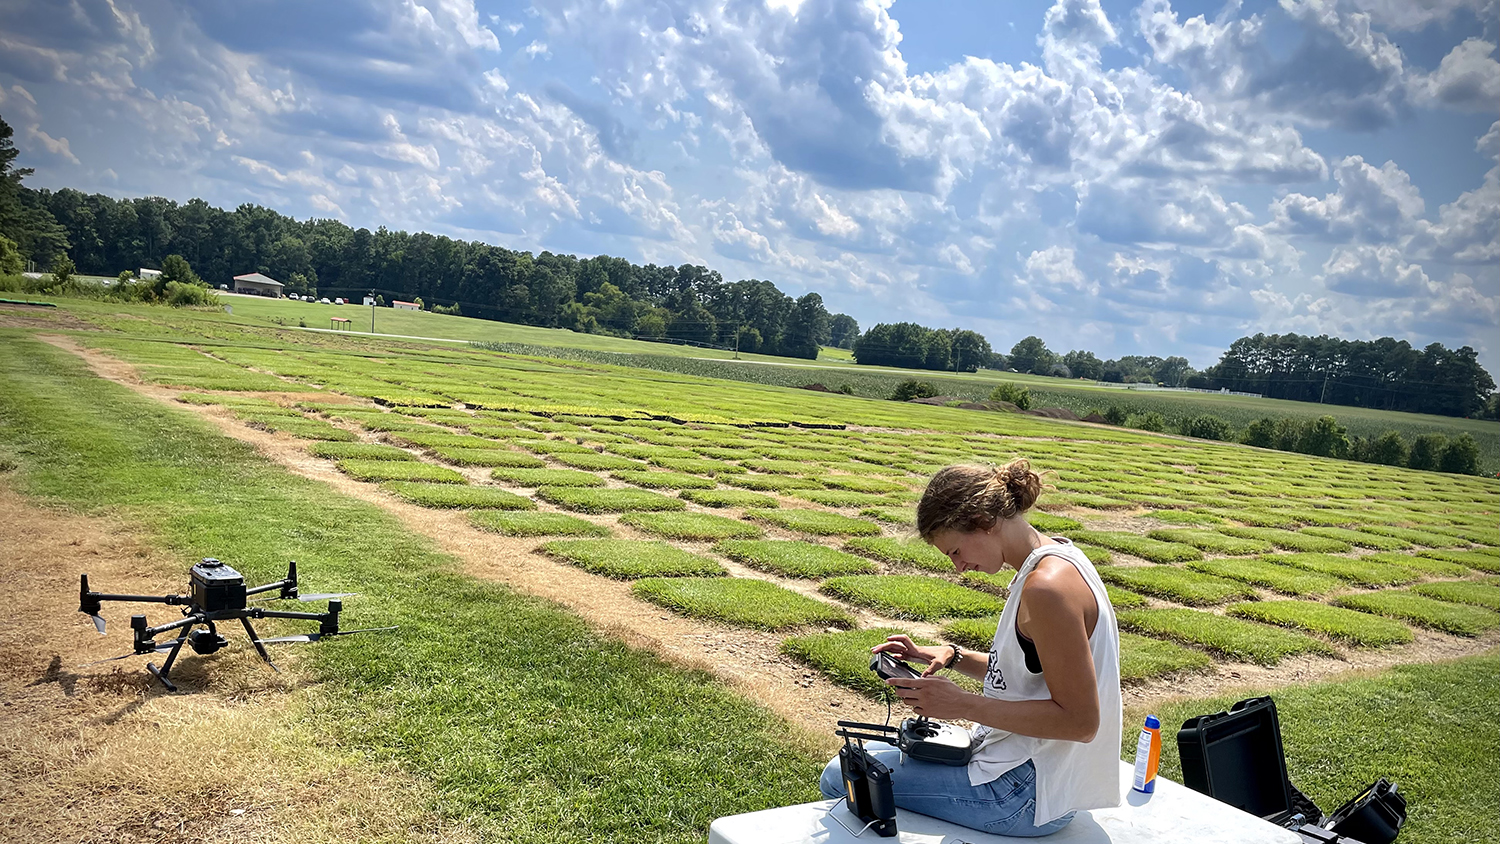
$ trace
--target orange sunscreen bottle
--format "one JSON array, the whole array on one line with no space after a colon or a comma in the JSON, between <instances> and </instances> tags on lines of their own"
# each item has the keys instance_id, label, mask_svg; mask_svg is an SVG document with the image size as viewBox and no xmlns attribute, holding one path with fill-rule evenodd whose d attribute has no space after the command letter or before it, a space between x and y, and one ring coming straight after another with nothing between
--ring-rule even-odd
<instances>
[{"instance_id":1,"label":"orange sunscreen bottle","mask_svg":"<svg viewBox=\"0 0 1500 844\"><path fill-rule=\"evenodd\" d=\"M1134 775L1133 790L1145 793L1153 793L1158 769L1161 747L1161 735L1159 719L1154 715L1148 715L1138 741Z\"/></svg>"}]
</instances>

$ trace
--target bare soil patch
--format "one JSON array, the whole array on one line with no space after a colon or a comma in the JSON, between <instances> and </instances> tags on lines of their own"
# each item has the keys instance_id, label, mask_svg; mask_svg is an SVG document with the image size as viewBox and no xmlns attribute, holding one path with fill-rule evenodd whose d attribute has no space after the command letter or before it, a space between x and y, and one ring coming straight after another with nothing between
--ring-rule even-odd
<instances>
[{"instance_id":1,"label":"bare soil patch","mask_svg":"<svg viewBox=\"0 0 1500 844\"><path fill-rule=\"evenodd\" d=\"M101 639L77 607L78 574L88 572L93 587L144 594L176 593L186 584L186 564L142 543L123 522L36 507L0 482L0 579L6 586L6 612L0 618L0 817L0 841L183 842L339 840L353 827L367 831L372 841L473 841L475 837L425 814L423 785L393 772L320 748L298 733L291 703L303 681L290 658L279 658L285 673L273 674L249 650L234 649L208 657L184 656L172 674L182 691L170 695L143 670L145 656L81 668L80 664L129 651L128 616L142 605L105 604L110 636Z\"/></svg>"}]
</instances>

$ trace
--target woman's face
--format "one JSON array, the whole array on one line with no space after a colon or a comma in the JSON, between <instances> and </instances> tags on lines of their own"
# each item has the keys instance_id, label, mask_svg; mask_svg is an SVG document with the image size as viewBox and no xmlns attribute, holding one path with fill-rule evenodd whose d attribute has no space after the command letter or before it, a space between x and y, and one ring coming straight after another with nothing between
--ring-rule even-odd
<instances>
[{"instance_id":1,"label":"woman's face","mask_svg":"<svg viewBox=\"0 0 1500 844\"><path fill-rule=\"evenodd\" d=\"M999 525L989 530L964 531L945 529L935 532L931 539L932 545L949 557L958 573L969 571L979 571L994 574L1004 567L1005 561L1000 542Z\"/></svg>"}]
</instances>

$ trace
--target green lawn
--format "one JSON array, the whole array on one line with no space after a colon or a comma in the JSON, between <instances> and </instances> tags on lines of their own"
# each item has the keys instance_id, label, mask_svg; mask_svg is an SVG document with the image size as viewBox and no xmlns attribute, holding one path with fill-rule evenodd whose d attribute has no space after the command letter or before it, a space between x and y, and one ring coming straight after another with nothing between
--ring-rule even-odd
<instances>
[{"instance_id":1,"label":"green lawn","mask_svg":"<svg viewBox=\"0 0 1500 844\"><path fill-rule=\"evenodd\" d=\"M61 351L0 330L0 444L16 466L7 483L55 504L128 518L185 567L194 559L212 555L231 562L251 580L271 580L295 557L305 578L323 588L362 592L346 611L347 626L400 625L394 636L342 638L305 649L300 664L313 681L294 695L286 717L299 723L289 733L389 764L433 785L438 815L462 818L487 838L515 842L604 841L701 842L713 817L816 799L816 775L826 760L790 745L787 725L701 673L680 669L598 633L577 618L547 603L460 576L455 562L380 510L285 471L183 410L173 410L89 375L81 362ZM662 783L721 783L721 789L661 788ZM496 714L531 727L521 732L497 728ZM628 759L631 764L599 766L599 759Z\"/></svg>"}]
</instances>

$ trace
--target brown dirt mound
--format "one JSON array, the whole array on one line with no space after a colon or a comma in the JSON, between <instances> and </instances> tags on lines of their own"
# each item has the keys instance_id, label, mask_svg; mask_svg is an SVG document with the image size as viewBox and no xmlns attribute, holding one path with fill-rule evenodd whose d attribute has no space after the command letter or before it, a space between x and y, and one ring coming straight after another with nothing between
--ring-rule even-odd
<instances>
[{"instance_id":1,"label":"brown dirt mound","mask_svg":"<svg viewBox=\"0 0 1500 844\"><path fill-rule=\"evenodd\" d=\"M1097 424L1108 424L1108 420L1097 412L1093 412L1083 417L1080 421Z\"/></svg>"},{"instance_id":2,"label":"brown dirt mound","mask_svg":"<svg viewBox=\"0 0 1500 844\"><path fill-rule=\"evenodd\" d=\"M821 383L814 383L801 386L800 389L808 390L818 392L828 393L835 392Z\"/></svg>"}]
</instances>

